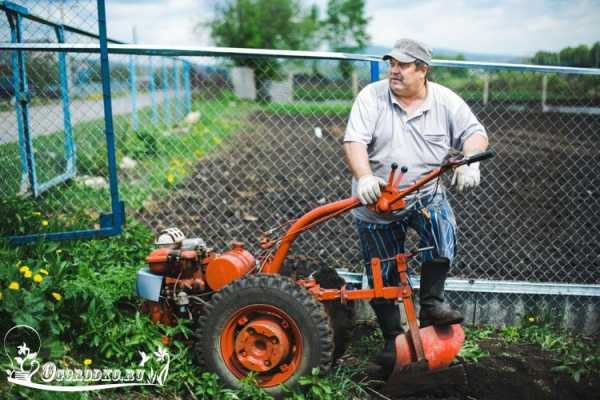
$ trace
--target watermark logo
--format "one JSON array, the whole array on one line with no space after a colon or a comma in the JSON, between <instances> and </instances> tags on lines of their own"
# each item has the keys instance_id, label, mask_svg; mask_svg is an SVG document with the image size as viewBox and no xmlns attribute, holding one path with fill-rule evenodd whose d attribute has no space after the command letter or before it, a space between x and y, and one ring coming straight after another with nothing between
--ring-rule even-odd
<instances>
[{"instance_id":1,"label":"watermark logo","mask_svg":"<svg viewBox=\"0 0 600 400\"><path fill-rule=\"evenodd\" d=\"M5 353L10 360L11 368L5 371L8 377L8 382L18 385L41 390L61 392L72 392L91 391L123 387L142 386L163 386L167 379L169 371L170 355L166 349L159 346L156 351L147 354L142 351L137 351L141 359L136 369L94 368L60 368L52 361L43 362L38 356L42 344L41 337L35 329L26 325L16 325L5 334L3 343Z\"/></svg>"}]
</instances>

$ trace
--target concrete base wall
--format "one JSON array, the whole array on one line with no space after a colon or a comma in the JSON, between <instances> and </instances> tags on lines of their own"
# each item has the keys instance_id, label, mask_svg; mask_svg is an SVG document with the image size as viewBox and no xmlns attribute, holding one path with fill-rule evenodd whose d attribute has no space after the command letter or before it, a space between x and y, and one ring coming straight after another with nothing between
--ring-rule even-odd
<instances>
[{"instance_id":1,"label":"concrete base wall","mask_svg":"<svg viewBox=\"0 0 600 400\"><path fill-rule=\"evenodd\" d=\"M468 292L446 291L446 300L455 308L460 309L465 318L465 325L492 325L500 327L508 325L520 325L530 317L534 317L536 321L546 321L559 322L562 327L574 333L586 335L600 335L600 297L594 296L566 296ZM374 313L366 300L357 303L357 320L376 322ZM415 305L418 313L419 308L418 299L418 290L415 290ZM401 303L400 306L404 322L405 317Z\"/></svg>"}]
</instances>

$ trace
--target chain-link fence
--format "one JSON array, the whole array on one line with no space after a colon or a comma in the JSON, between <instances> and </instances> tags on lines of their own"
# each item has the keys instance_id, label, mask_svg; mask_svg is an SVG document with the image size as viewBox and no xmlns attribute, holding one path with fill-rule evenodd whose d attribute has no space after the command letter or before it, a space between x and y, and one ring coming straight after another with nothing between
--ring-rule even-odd
<instances>
[{"instance_id":1,"label":"chain-link fence","mask_svg":"<svg viewBox=\"0 0 600 400\"><path fill-rule=\"evenodd\" d=\"M45 234L59 231L97 229L102 223L101 218L111 207L108 170L100 57L96 54L29 51L1 51L0 56L0 154L5 179L0 183L0 193L10 198L8 204L20 203L18 196L32 194L31 215L13 215L8 207L7 218L0 235ZM151 115L153 123L158 124L159 116L168 124L182 117L191 108L190 73L189 64L171 57L146 57L141 61L134 57L120 56L112 59L111 78L113 114L117 131L136 130L139 120ZM26 1L18 3L0 2L0 41L16 43L73 43L98 45L96 1L70 2ZM53 188L52 193L41 197L43 192ZM44 210L56 210L52 214Z\"/></svg>"},{"instance_id":2,"label":"chain-link fence","mask_svg":"<svg viewBox=\"0 0 600 400\"><path fill-rule=\"evenodd\" d=\"M260 254L259 237L274 228L283 229L293 220L316 206L350 196L350 174L343 157L342 140L353 97L371 80L371 62L251 56L205 56L176 60L152 55L110 55L120 192L130 216L158 230L178 225L189 236L200 236L218 250L225 250L233 240L243 240L254 254ZM526 293L567 293L566 284L600 284L600 181L597 162L600 149L600 75L566 74L559 69L535 69L439 62L433 68L432 80L450 88L465 99L487 130L497 157L482 164L482 185L464 196L449 191L459 226L459 254L452 272L456 279L550 283L551 291L523 289ZM51 229L66 229L94 222L107 205L106 162L97 54L69 54L69 95L77 170L76 176L35 198L27 197L46 221L58 221L54 226L31 223L26 233ZM29 105L32 118L34 150L40 175L52 176L64 168L64 135L58 95L57 55L49 52L27 52L31 95ZM324 264L360 272L361 261L357 235L350 215L343 215L302 234L294 245L287 265L312 269ZM11 84L0 84L0 158L6 172L0 190L1 196L15 196L22 188ZM0 59L1 79L13 76L8 52L3 51ZM510 313L517 303L511 295L491 302ZM561 298L546 303L558 313L575 306ZM580 297L585 309L595 310L597 297ZM11 41L7 25L0 25L2 40ZM525 305L519 314L536 311ZM380 63L382 80L386 77L385 65ZM52 41L49 33L35 37ZM87 86L75 90L82 78ZM588 296L598 287L589 285ZM67 41L84 42L79 36ZM596 315L590 326L598 327Z\"/></svg>"}]
</instances>

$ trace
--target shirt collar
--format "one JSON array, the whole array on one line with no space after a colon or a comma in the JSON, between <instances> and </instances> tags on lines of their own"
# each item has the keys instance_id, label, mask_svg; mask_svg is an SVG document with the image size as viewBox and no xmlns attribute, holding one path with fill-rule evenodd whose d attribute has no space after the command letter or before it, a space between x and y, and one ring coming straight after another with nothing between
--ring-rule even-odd
<instances>
[{"instance_id":1,"label":"shirt collar","mask_svg":"<svg viewBox=\"0 0 600 400\"><path fill-rule=\"evenodd\" d=\"M420 106L411 117L412 118L420 115L431 109L432 103L432 88L431 84L427 81L427 93L426 97L423 102ZM406 113L405 109L396 98L392 92L389 86L389 80L388 82L388 91L390 99L392 103L397 105L402 111Z\"/></svg>"}]
</instances>

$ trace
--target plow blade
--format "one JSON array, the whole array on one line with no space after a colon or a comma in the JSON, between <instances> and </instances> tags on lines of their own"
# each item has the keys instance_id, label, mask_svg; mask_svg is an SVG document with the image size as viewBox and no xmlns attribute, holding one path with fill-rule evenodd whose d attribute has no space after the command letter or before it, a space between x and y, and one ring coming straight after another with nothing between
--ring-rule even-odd
<instances>
[{"instance_id":1,"label":"plow blade","mask_svg":"<svg viewBox=\"0 0 600 400\"><path fill-rule=\"evenodd\" d=\"M464 332L460 324L454 324L449 326L428 326L419 330L422 345L425 358L419 361L409 332L396 337L396 364L383 390L388 396L402 396L446 384L457 385L465 385L466 377L462 365L449 366L459 353L464 341Z\"/></svg>"}]
</instances>

